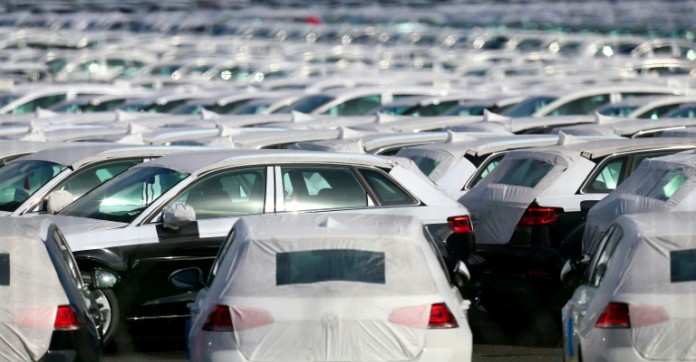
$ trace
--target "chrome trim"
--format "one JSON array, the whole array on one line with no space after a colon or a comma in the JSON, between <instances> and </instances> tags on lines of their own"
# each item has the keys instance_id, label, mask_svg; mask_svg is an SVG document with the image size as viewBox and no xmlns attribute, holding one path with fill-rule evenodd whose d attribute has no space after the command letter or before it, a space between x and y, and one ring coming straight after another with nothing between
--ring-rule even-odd
<instances>
[{"instance_id":1,"label":"chrome trim","mask_svg":"<svg viewBox=\"0 0 696 362\"><path fill-rule=\"evenodd\" d=\"M191 314L185 314L183 315L171 315L161 316L141 317L130 317L126 318L127 320L132 321L154 320L161 319L182 318L189 318Z\"/></svg>"}]
</instances>

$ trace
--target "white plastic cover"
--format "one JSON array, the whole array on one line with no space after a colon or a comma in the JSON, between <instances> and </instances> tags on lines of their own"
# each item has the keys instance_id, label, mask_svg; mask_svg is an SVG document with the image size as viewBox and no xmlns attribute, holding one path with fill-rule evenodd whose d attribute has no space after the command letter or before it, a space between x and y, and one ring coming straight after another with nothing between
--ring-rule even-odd
<instances>
[{"instance_id":1,"label":"white plastic cover","mask_svg":"<svg viewBox=\"0 0 696 362\"><path fill-rule=\"evenodd\" d=\"M70 191L66 190L58 190L53 192L46 197L47 213L52 215L58 213L66 207L75 200L74 196Z\"/></svg>"},{"instance_id":2,"label":"white plastic cover","mask_svg":"<svg viewBox=\"0 0 696 362\"><path fill-rule=\"evenodd\" d=\"M550 152L514 151L506 154L497 167L480 182L459 200L471 213L476 235L476 242L482 244L504 244L508 243L521 217L532 202L539 195L568 167L570 160L565 154Z\"/></svg>"},{"instance_id":3,"label":"white plastic cover","mask_svg":"<svg viewBox=\"0 0 696 362\"><path fill-rule=\"evenodd\" d=\"M0 361L37 361L45 354L49 347L58 305L69 305L68 300L48 254L44 242L35 235L30 236L32 228L26 226L26 235L22 236L23 232L14 232L4 225L3 236L0 240L0 255L6 255L0 263L0 273L5 273L9 271L9 275L0 275ZM9 268L2 263L9 261Z\"/></svg>"},{"instance_id":4,"label":"white plastic cover","mask_svg":"<svg viewBox=\"0 0 696 362\"><path fill-rule=\"evenodd\" d=\"M689 196L696 196L692 195L696 187L696 153L690 151L656 158L643 160L638 168L622 183L606 197L591 208L587 216L583 238L583 253L589 255L593 254L610 224L620 215L664 210L668 211L675 208Z\"/></svg>"},{"instance_id":5,"label":"white plastic cover","mask_svg":"<svg viewBox=\"0 0 696 362\"><path fill-rule=\"evenodd\" d=\"M345 214L327 215L301 214L297 215L258 216L242 218L235 225L235 239L221 265L201 311L211 310L211 305L220 304L230 306L237 348L249 361L403 361L415 359L425 347L430 304L452 300L440 293L446 281L442 269L437 269L442 276L433 278L433 268L439 268L433 254L427 256L421 245L427 246L421 223L413 218L388 216ZM207 316L199 314L192 327L193 331L199 330Z\"/></svg>"},{"instance_id":6,"label":"white plastic cover","mask_svg":"<svg viewBox=\"0 0 696 362\"><path fill-rule=\"evenodd\" d=\"M163 226L176 230L182 225L196 220L196 213L193 207L187 204L183 203L175 203L166 209L163 214Z\"/></svg>"},{"instance_id":7,"label":"white plastic cover","mask_svg":"<svg viewBox=\"0 0 696 362\"><path fill-rule=\"evenodd\" d=\"M605 290L600 286L600 293L610 293L601 298L628 303L631 322L631 337L633 346L640 355L649 360L683 361L696 359L696 314L693 309L696 304L696 273L694 272L693 261L696 254L696 230L693 221L696 217L696 213L691 212L668 213L649 213L631 216L630 220L625 218L620 223L624 235L609 262L603 284L606 280L614 290Z\"/></svg>"}]
</instances>

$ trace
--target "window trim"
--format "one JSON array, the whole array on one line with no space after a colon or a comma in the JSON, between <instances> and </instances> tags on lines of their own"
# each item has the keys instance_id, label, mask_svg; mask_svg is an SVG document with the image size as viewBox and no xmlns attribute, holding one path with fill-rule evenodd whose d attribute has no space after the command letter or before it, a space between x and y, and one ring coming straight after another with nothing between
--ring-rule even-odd
<instances>
[{"instance_id":1,"label":"window trim","mask_svg":"<svg viewBox=\"0 0 696 362\"><path fill-rule=\"evenodd\" d=\"M354 167L354 170L359 177L359 179L365 186L368 193L375 203L374 207L393 207L414 206L418 206L422 205L422 201L417 198L405 189L397 182L390 177L388 173L381 169L376 167ZM395 185L399 190L410 198L412 202L408 204L397 205L385 204L370 184L367 179L362 173L361 170L373 171L381 174Z\"/></svg>"}]
</instances>

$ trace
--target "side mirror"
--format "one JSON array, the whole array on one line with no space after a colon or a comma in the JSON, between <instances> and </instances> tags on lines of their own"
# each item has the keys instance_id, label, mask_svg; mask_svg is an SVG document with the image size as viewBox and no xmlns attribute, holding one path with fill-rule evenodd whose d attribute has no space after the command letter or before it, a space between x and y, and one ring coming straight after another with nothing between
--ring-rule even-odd
<instances>
[{"instance_id":1,"label":"side mirror","mask_svg":"<svg viewBox=\"0 0 696 362\"><path fill-rule=\"evenodd\" d=\"M455 266L454 271L457 275L465 281L469 281L471 278L470 273L465 263L461 260L457 262Z\"/></svg>"},{"instance_id":2,"label":"side mirror","mask_svg":"<svg viewBox=\"0 0 696 362\"><path fill-rule=\"evenodd\" d=\"M174 272L170 275L168 279L171 284L178 288L187 289L198 289L204 286L203 275L202 270L197 267L189 267Z\"/></svg>"},{"instance_id":3,"label":"side mirror","mask_svg":"<svg viewBox=\"0 0 696 362\"><path fill-rule=\"evenodd\" d=\"M91 280L91 284L93 288L98 289L110 289L119 281L119 277L114 273L110 271L103 269L99 268L95 268L90 272Z\"/></svg>"},{"instance_id":4,"label":"side mirror","mask_svg":"<svg viewBox=\"0 0 696 362\"><path fill-rule=\"evenodd\" d=\"M166 208L162 217L164 227L174 230L179 230L180 227L192 222L196 221L196 215L195 211L192 206L184 203L176 203Z\"/></svg>"},{"instance_id":5,"label":"side mirror","mask_svg":"<svg viewBox=\"0 0 696 362\"><path fill-rule=\"evenodd\" d=\"M57 214L74 201L74 195L66 190L59 190L54 192L47 196L46 201L46 210L48 214Z\"/></svg>"}]
</instances>

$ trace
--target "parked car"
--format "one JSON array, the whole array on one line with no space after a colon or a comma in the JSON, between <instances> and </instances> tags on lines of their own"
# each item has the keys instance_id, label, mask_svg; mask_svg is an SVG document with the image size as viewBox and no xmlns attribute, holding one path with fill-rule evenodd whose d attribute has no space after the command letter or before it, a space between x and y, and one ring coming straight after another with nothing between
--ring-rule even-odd
<instances>
[{"instance_id":1,"label":"parked car","mask_svg":"<svg viewBox=\"0 0 696 362\"><path fill-rule=\"evenodd\" d=\"M85 284L70 249L58 227L46 220L34 219L15 219L5 218L0 220L0 227L3 231L0 241L0 336L0 356L7 361L99 361L101 357L101 315L97 312L99 300L95 298L93 291L95 287L111 287L110 281L94 278L95 283L90 286Z\"/></svg>"},{"instance_id":2,"label":"parked car","mask_svg":"<svg viewBox=\"0 0 696 362\"><path fill-rule=\"evenodd\" d=\"M621 215L648 212L694 211L694 202L696 195L694 191L696 175L696 154L690 151L659 157L644 159L635 171L620 185L606 197L600 201L589 210L585 224L582 245L582 253L590 258L594 253L612 221Z\"/></svg>"},{"instance_id":3,"label":"parked car","mask_svg":"<svg viewBox=\"0 0 696 362\"><path fill-rule=\"evenodd\" d=\"M537 333L540 344L556 343L559 336L553 334L559 327L556 315L569 296L558 278L564 261L559 255L559 249L572 231L580 228L588 209L624 181L643 159L684 151L696 147L694 140L661 138L636 140L622 139L574 143L508 152L493 171L458 200L470 210L476 233L477 254L485 260L480 277L482 288L481 299L489 312L503 323L510 313L520 314L520 308L526 311L523 315L542 315L548 317L543 326L528 333Z\"/></svg>"},{"instance_id":4,"label":"parked car","mask_svg":"<svg viewBox=\"0 0 696 362\"><path fill-rule=\"evenodd\" d=\"M668 213L658 212L619 216L614 222L603 238L584 275L583 282L563 308L564 356L566 361L597 361L601 360L636 361L666 360L673 361L690 361L696 350L696 332L691 327L694 316L693 306L696 301L696 275L693 268L694 252L693 240L696 233L695 212L680 212Z\"/></svg>"},{"instance_id":5,"label":"parked car","mask_svg":"<svg viewBox=\"0 0 696 362\"><path fill-rule=\"evenodd\" d=\"M131 146L107 144L96 145L84 144L75 144L51 148L18 158L5 164L0 170L0 216L18 216L34 213L48 212L46 200L53 192L61 190L68 192L71 198L76 199L117 175L138 164L168 154L180 152L191 152L204 148L198 147L173 147Z\"/></svg>"},{"instance_id":6,"label":"parked car","mask_svg":"<svg viewBox=\"0 0 696 362\"><path fill-rule=\"evenodd\" d=\"M265 150L223 150L170 155L137 166L116 177L74 202L52 219L62 227L82 269L87 270L99 266L120 277L120 283L106 294L109 303L104 307L119 312L121 318L129 321L180 318L188 315L185 304L194 298L190 291L178 290L165 281L171 272L187 267L195 266L207 271L230 227L240 216L265 213L286 213L346 210L375 214L400 214L417 216L441 246L463 259L470 247L472 233L466 209L435 186L409 160L384 158L380 156L299 151ZM194 212L181 219L170 211L178 203L185 203ZM114 318L106 335L113 336L121 321ZM453 223L456 234L452 232L449 222Z\"/></svg>"},{"instance_id":7,"label":"parked car","mask_svg":"<svg viewBox=\"0 0 696 362\"><path fill-rule=\"evenodd\" d=\"M469 306L451 282L434 240L430 239L417 218L392 215L332 214L306 214L245 217L236 222L217 256L206 285L192 305L192 325L190 335L191 361L246 361L253 360L276 361L299 360L343 361L350 360L471 361L472 337L466 316ZM186 270L172 276L173 283L193 271L195 281L201 278L200 270ZM460 264L462 275L468 275L464 264Z\"/></svg>"}]
</instances>

